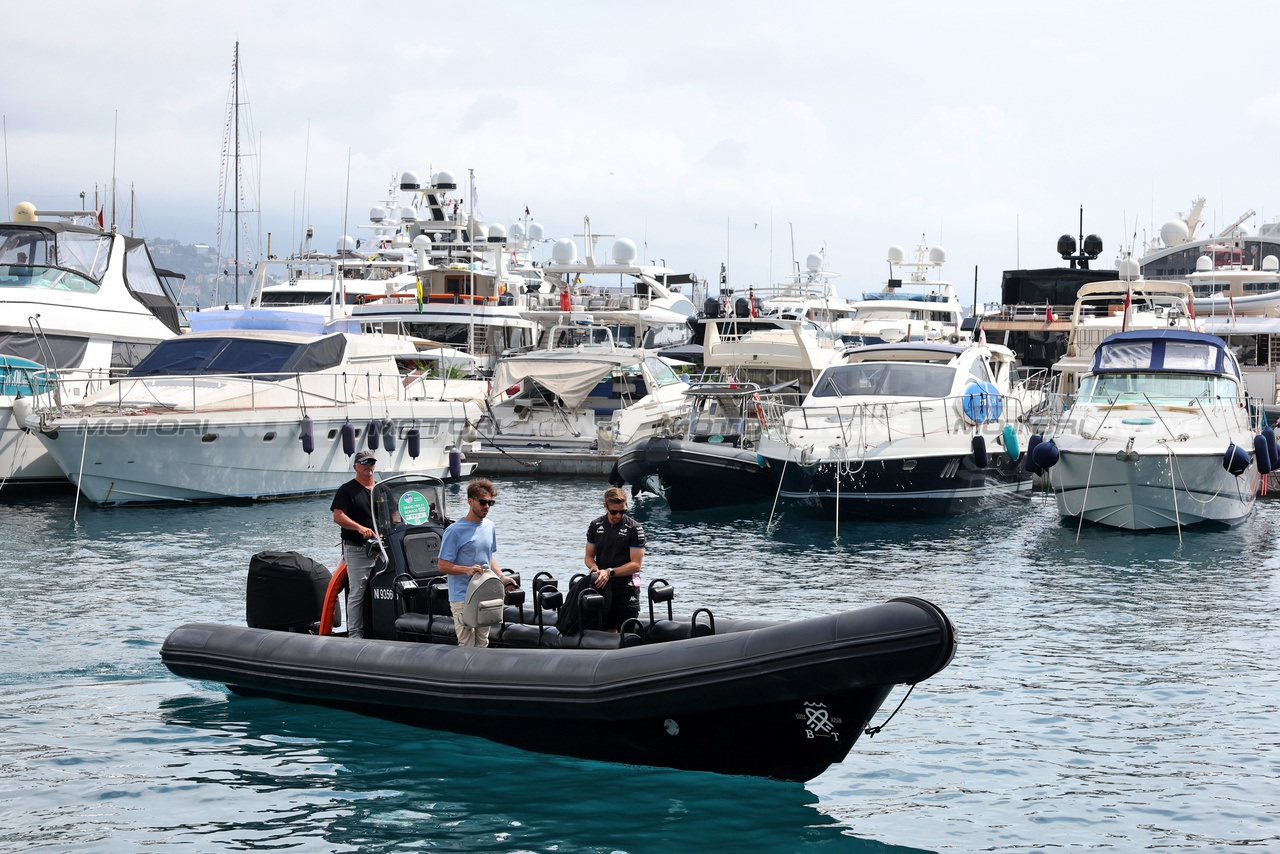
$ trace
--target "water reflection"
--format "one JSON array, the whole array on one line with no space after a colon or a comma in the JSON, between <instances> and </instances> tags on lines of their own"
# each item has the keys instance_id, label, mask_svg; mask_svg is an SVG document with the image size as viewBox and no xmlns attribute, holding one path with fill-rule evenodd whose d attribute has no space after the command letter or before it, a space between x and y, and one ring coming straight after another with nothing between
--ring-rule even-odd
<instances>
[{"instance_id":1,"label":"water reflection","mask_svg":"<svg viewBox=\"0 0 1280 854\"><path fill-rule=\"evenodd\" d=\"M401 726L337 711L233 695L225 698L176 697L160 704L163 723L185 729L170 751L185 758L177 778L202 792L204 819L184 815L158 830L206 835L250 848L274 846L280 822L321 831L325 844L360 847L374 839L388 848L427 846L463 851L528 850L589 851L707 850L901 852L920 850L857 839L817 807L817 797L799 785L747 778L605 764L530 753L474 738ZM238 812L228 820L209 817L222 804L239 804L247 791L278 805L287 794L290 811L248 822Z\"/></svg>"}]
</instances>

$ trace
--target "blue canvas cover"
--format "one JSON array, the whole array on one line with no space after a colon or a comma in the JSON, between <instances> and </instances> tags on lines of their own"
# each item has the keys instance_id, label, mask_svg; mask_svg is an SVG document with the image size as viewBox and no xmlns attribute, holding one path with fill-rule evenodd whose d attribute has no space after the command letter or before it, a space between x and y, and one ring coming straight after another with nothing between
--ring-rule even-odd
<instances>
[{"instance_id":1,"label":"blue canvas cover","mask_svg":"<svg viewBox=\"0 0 1280 854\"><path fill-rule=\"evenodd\" d=\"M1094 355L1091 369L1093 373L1164 371L1185 373L1228 374L1240 378L1238 365L1221 338L1202 333L1179 330L1135 330L1111 335L1100 344Z\"/></svg>"}]
</instances>

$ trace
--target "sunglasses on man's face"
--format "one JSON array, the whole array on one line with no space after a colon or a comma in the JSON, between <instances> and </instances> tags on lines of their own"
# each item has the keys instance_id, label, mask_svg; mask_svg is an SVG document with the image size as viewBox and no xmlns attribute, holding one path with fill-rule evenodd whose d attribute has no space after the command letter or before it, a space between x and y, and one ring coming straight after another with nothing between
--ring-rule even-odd
<instances>
[{"instance_id":1,"label":"sunglasses on man's face","mask_svg":"<svg viewBox=\"0 0 1280 854\"><path fill-rule=\"evenodd\" d=\"M615 507L606 507L608 515L619 515L624 514L626 510L625 506L619 508Z\"/></svg>"},{"instance_id":2,"label":"sunglasses on man's face","mask_svg":"<svg viewBox=\"0 0 1280 854\"><path fill-rule=\"evenodd\" d=\"M496 499L482 499L473 499L479 504L486 507L496 504Z\"/></svg>"}]
</instances>

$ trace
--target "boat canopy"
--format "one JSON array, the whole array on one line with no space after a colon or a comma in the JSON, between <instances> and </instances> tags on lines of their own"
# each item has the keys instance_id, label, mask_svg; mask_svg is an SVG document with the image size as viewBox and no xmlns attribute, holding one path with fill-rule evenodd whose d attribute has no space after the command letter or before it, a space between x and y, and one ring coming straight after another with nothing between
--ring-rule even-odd
<instances>
[{"instance_id":1,"label":"boat canopy","mask_svg":"<svg viewBox=\"0 0 1280 854\"><path fill-rule=\"evenodd\" d=\"M1134 372L1163 371L1186 373L1228 373L1239 378L1239 370L1234 358L1230 356L1222 339L1208 334L1179 330L1137 330L1110 335L1099 345L1093 357L1091 372Z\"/></svg>"},{"instance_id":2,"label":"boat canopy","mask_svg":"<svg viewBox=\"0 0 1280 854\"><path fill-rule=\"evenodd\" d=\"M346 347L346 336L339 334L312 341L276 340L260 336L238 337L211 335L189 335L163 341L129 373L129 377L208 374L285 374L314 372L334 367L341 363Z\"/></svg>"},{"instance_id":3,"label":"boat canopy","mask_svg":"<svg viewBox=\"0 0 1280 854\"><path fill-rule=\"evenodd\" d=\"M643 362L642 355L625 353L584 355L573 352L570 358L564 358L553 351L507 358L500 361L495 369L494 388L501 389L516 385L528 379L558 395L569 409L577 409L598 383L620 368L637 365Z\"/></svg>"}]
</instances>

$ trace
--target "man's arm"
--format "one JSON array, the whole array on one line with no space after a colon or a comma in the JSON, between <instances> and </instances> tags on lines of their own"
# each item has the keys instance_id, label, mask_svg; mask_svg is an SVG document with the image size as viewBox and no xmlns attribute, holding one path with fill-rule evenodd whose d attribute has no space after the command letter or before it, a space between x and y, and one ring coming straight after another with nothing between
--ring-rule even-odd
<instances>
[{"instance_id":1,"label":"man's arm","mask_svg":"<svg viewBox=\"0 0 1280 854\"><path fill-rule=\"evenodd\" d=\"M367 527L361 525L350 518L343 510L335 509L333 512L333 519L341 528L355 532L360 535L363 539L372 539L374 536L374 531Z\"/></svg>"}]
</instances>

